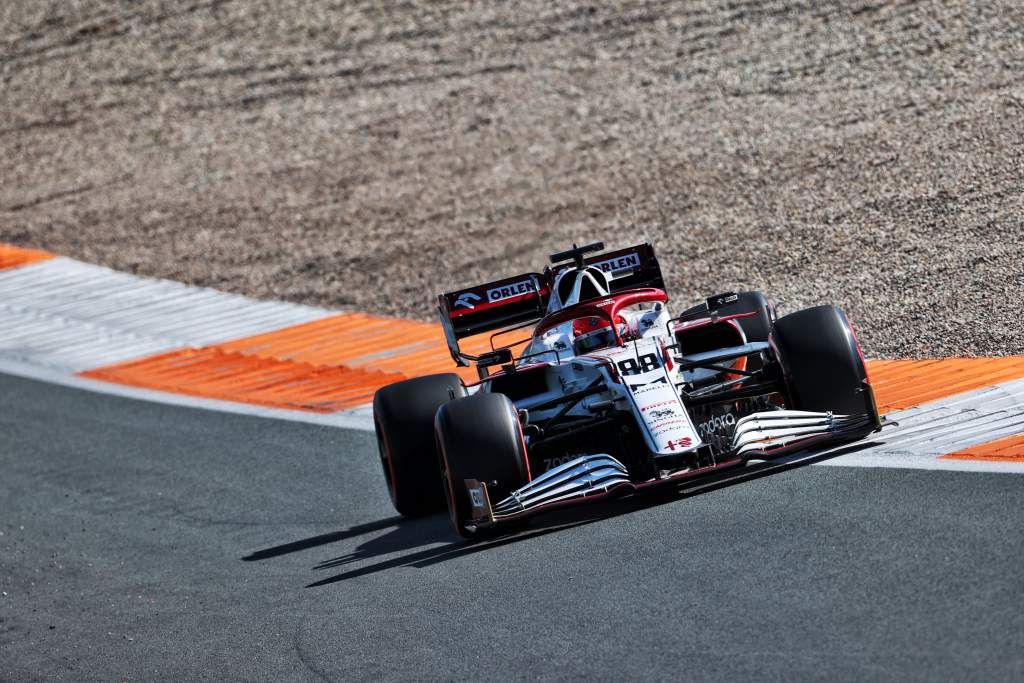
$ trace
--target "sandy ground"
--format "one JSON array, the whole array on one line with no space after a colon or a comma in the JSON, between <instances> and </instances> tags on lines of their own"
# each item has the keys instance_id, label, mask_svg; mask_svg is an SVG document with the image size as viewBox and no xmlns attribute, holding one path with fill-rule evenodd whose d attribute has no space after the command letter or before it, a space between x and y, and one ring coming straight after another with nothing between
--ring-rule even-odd
<instances>
[{"instance_id":1,"label":"sandy ground","mask_svg":"<svg viewBox=\"0 0 1024 683\"><path fill-rule=\"evenodd\" d=\"M140 2L5 0L0 8L0 241L43 248L115 268L260 296L428 318L436 291L542 266L548 252L597 237L614 246L650 239L659 250L673 296L681 305L733 287L762 289L785 310L831 301L848 309L870 356L1024 353L1020 314L1024 283L1024 9L1019 2L780 1L420 3L274 1Z\"/></svg>"}]
</instances>

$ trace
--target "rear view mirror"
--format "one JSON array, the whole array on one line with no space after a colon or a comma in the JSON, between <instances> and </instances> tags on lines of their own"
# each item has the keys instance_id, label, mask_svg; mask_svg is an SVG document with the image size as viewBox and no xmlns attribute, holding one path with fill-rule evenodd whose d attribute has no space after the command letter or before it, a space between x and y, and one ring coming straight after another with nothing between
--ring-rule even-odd
<instances>
[{"instance_id":1,"label":"rear view mirror","mask_svg":"<svg viewBox=\"0 0 1024 683\"><path fill-rule=\"evenodd\" d=\"M513 355L511 349L507 348L501 348L482 354L478 358L477 363L479 367L489 367L497 365L503 365L512 363L513 359Z\"/></svg>"}]
</instances>

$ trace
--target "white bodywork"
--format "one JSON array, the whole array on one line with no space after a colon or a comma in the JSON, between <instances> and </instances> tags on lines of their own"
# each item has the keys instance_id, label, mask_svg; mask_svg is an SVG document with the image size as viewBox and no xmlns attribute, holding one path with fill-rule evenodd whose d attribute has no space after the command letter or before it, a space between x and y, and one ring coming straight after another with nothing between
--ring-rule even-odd
<instances>
[{"instance_id":1,"label":"white bodywork","mask_svg":"<svg viewBox=\"0 0 1024 683\"><path fill-rule=\"evenodd\" d=\"M627 398L645 431L645 436L652 453L667 455L692 450L700 446L702 442L674 384L680 380L678 374L669 370L662 355L661 338L646 338L610 351L607 356L619 369L630 361L639 362L652 356L658 359L657 366L645 372L623 376L619 391Z\"/></svg>"},{"instance_id":2,"label":"white bodywork","mask_svg":"<svg viewBox=\"0 0 1024 683\"><path fill-rule=\"evenodd\" d=\"M563 323L534 337L522 355L531 357L519 363L522 370L541 363L551 364L544 370L548 375L548 391L515 402L519 409L529 409L559 396L584 389L600 377L607 386L607 391L584 398L566 414L573 416L591 416L591 406L612 400L617 409L630 409L634 414L651 452L660 455L671 455L697 449L702 442L676 388L683 378L667 356L666 347L675 341L666 336L670 315L665 304L657 302L623 310L620 314L628 328L626 343L622 346L613 345L576 356L573 346L573 321ZM557 412L556 408L531 413L531 420L542 421Z\"/></svg>"}]
</instances>

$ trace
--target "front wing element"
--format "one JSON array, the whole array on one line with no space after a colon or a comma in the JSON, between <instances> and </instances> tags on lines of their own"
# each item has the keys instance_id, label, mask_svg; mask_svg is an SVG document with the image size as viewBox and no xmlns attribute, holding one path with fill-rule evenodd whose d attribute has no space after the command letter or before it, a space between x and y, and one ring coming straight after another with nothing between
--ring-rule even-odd
<instances>
[{"instance_id":1,"label":"front wing element","mask_svg":"<svg viewBox=\"0 0 1024 683\"><path fill-rule=\"evenodd\" d=\"M774 455L781 449L791 450L798 447L805 447L809 441L827 438L859 438L874 430L874 422L869 414L852 415L790 410L776 410L753 413L737 421L732 442L734 454L745 458Z\"/></svg>"},{"instance_id":2,"label":"front wing element","mask_svg":"<svg viewBox=\"0 0 1024 683\"><path fill-rule=\"evenodd\" d=\"M737 465L751 459L775 457L827 441L859 439L875 429L871 415L841 415L805 411L775 410L755 413L742 418L737 422L730 451L717 456L711 466L695 466L661 474L660 478L633 483L625 466L615 458L606 454L585 455L546 472L495 504L491 503L486 483L473 479L464 482L471 501L474 525L484 527L537 512L543 508L600 497L614 492L633 491L701 474L721 467Z\"/></svg>"},{"instance_id":3,"label":"front wing element","mask_svg":"<svg viewBox=\"0 0 1024 683\"><path fill-rule=\"evenodd\" d=\"M546 472L493 506L493 517L495 521L514 516L526 511L571 499L580 498L599 493L606 493L618 486L631 485L628 473L624 465L610 455L599 454L581 457Z\"/></svg>"}]
</instances>

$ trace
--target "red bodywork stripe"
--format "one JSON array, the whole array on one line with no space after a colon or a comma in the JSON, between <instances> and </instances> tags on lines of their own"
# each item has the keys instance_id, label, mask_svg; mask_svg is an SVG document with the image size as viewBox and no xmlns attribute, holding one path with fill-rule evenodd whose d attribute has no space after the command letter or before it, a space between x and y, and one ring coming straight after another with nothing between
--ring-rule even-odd
<instances>
[{"instance_id":1,"label":"red bodywork stripe","mask_svg":"<svg viewBox=\"0 0 1024 683\"><path fill-rule=\"evenodd\" d=\"M525 439L522 428L522 424L518 420L518 413L517 415L517 423L519 423L519 434L521 443L523 447L523 454L526 465L528 482L532 481L533 477L532 476L529 459L529 453L526 446Z\"/></svg>"},{"instance_id":2,"label":"red bodywork stripe","mask_svg":"<svg viewBox=\"0 0 1024 683\"><path fill-rule=\"evenodd\" d=\"M742 313L719 317L716 320L709 317L705 318L696 318L692 320L677 324L673 331L677 333L683 331L700 328L718 322L728 322L736 319L755 315L757 312L753 312ZM700 323L698 324L690 324L692 323Z\"/></svg>"}]
</instances>

